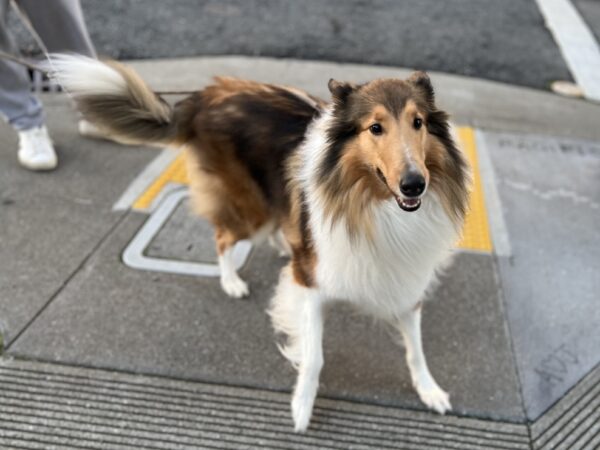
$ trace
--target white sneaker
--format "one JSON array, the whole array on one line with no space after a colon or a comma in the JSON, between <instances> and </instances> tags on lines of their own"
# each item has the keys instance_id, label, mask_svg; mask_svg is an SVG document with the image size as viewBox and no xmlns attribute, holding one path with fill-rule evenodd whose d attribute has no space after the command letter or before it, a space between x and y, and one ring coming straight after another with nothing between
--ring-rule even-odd
<instances>
[{"instance_id":1,"label":"white sneaker","mask_svg":"<svg viewBox=\"0 0 600 450\"><path fill-rule=\"evenodd\" d=\"M97 126L91 122L84 119L80 119L78 123L78 130L80 135L86 137L100 139L107 139L106 133L105 133Z\"/></svg>"},{"instance_id":2,"label":"white sneaker","mask_svg":"<svg viewBox=\"0 0 600 450\"><path fill-rule=\"evenodd\" d=\"M51 170L56 168L58 162L56 153L45 126L41 126L32 129L24 130L18 132L19 138L19 144L18 157L19 161L22 166L31 170Z\"/></svg>"}]
</instances>

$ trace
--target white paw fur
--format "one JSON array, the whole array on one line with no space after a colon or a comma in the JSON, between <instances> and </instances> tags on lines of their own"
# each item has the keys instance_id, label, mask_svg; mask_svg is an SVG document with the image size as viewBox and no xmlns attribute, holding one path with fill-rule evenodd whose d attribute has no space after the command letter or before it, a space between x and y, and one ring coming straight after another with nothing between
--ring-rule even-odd
<instances>
[{"instance_id":1,"label":"white paw fur","mask_svg":"<svg viewBox=\"0 0 600 450\"><path fill-rule=\"evenodd\" d=\"M235 272L222 277L221 278L221 285L226 294L231 297L236 298L240 298L245 297L249 295L249 290L247 285L245 281L241 279Z\"/></svg>"},{"instance_id":2,"label":"white paw fur","mask_svg":"<svg viewBox=\"0 0 600 450\"><path fill-rule=\"evenodd\" d=\"M233 247L228 247L219 257L219 266L221 274L220 280L222 288L230 297L237 298L245 297L250 293L247 284L240 277L237 273L233 257Z\"/></svg>"},{"instance_id":3,"label":"white paw fur","mask_svg":"<svg viewBox=\"0 0 600 450\"><path fill-rule=\"evenodd\" d=\"M449 394L443 390L435 383L427 387L423 387L416 385L415 388L422 402L431 409L442 415L451 410L451 405L449 399Z\"/></svg>"},{"instance_id":4,"label":"white paw fur","mask_svg":"<svg viewBox=\"0 0 600 450\"><path fill-rule=\"evenodd\" d=\"M294 431L300 433L306 431L309 425L312 413L314 402L314 396L308 395L299 395L295 393L292 400L291 407L294 424Z\"/></svg>"}]
</instances>

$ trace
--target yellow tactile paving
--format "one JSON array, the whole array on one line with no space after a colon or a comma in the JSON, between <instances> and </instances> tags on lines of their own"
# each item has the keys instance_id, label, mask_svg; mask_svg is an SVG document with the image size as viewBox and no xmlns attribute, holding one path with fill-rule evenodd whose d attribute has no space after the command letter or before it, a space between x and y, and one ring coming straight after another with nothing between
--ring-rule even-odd
<instances>
[{"instance_id":1,"label":"yellow tactile paving","mask_svg":"<svg viewBox=\"0 0 600 450\"><path fill-rule=\"evenodd\" d=\"M169 165L150 185L143 194L140 195L132 205L133 209L140 210L144 210L150 207L153 201L158 195L167 183L173 183L188 184L187 171L186 172L184 153L182 150L179 154Z\"/></svg>"},{"instance_id":2,"label":"yellow tactile paving","mask_svg":"<svg viewBox=\"0 0 600 450\"><path fill-rule=\"evenodd\" d=\"M473 129L469 127L462 127L457 130L463 148L473 168L474 182L470 205L470 210L466 218L462 238L458 245L461 249L474 251L491 252L493 248L490 235L487 215L479 170L474 133ZM167 183L173 183L188 184L188 180L185 165L184 155L182 151L161 174L153 181L145 192L137 198L133 205L133 209L144 210L150 207L152 203Z\"/></svg>"},{"instance_id":3,"label":"yellow tactile paving","mask_svg":"<svg viewBox=\"0 0 600 450\"><path fill-rule=\"evenodd\" d=\"M492 251L492 245L484 196L479 169L475 139L474 130L469 127L460 127L458 132L460 143L470 162L473 169L473 190L471 195L469 211L466 218L463 230L463 236L457 247L467 250L490 252Z\"/></svg>"}]
</instances>

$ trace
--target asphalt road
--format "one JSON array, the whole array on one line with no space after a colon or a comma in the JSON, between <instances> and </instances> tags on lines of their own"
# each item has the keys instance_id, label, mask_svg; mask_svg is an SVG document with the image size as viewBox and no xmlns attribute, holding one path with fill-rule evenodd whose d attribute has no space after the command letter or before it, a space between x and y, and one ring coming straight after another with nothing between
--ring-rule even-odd
<instances>
[{"instance_id":1,"label":"asphalt road","mask_svg":"<svg viewBox=\"0 0 600 450\"><path fill-rule=\"evenodd\" d=\"M596 41L600 42L600 0L572 0L579 12L585 20L587 24L590 28L595 37Z\"/></svg>"},{"instance_id":2,"label":"asphalt road","mask_svg":"<svg viewBox=\"0 0 600 450\"><path fill-rule=\"evenodd\" d=\"M572 78L558 49L544 23L534 0L196 0L82 0L91 35L101 54L121 59L129 59L231 54L267 56L391 65L467 75L532 87L546 89L551 81ZM580 0L575 3L593 16L600 17L600 1Z\"/></svg>"}]
</instances>

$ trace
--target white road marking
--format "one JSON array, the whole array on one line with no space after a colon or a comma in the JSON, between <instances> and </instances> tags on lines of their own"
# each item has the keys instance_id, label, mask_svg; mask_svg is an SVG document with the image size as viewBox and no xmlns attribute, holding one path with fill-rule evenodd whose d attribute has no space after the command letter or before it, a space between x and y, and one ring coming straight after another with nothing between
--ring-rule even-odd
<instances>
[{"instance_id":1,"label":"white road marking","mask_svg":"<svg viewBox=\"0 0 600 450\"><path fill-rule=\"evenodd\" d=\"M140 195L145 192L150 185L178 155L178 151L171 149L164 149L154 160L149 163L146 167L131 183L119 199L113 206L113 211L117 211L129 209Z\"/></svg>"},{"instance_id":2,"label":"white road marking","mask_svg":"<svg viewBox=\"0 0 600 450\"><path fill-rule=\"evenodd\" d=\"M170 193L156 209L135 236L124 251L122 257L123 262L128 266L136 269L208 277L220 277L220 270L218 264L187 262L146 256L144 252L152 240L171 216L182 200L188 197L188 189L181 189ZM240 269L246 261L252 248L252 243L248 241L240 241L234 246L232 257L236 271Z\"/></svg>"},{"instance_id":3,"label":"white road marking","mask_svg":"<svg viewBox=\"0 0 600 450\"><path fill-rule=\"evenodd\" d=\"M164 199L171 195L175 191L182 189L188 190L189 186L185 184L178 183L172 182L167 182L158 193L147 208L142 209L136 208L136 211L141 212L152 213L160 206Z\"/></svg>"},{"instance_id":4,"label":"white road marking","mask_svg":"<svg viewBox=\"0 0 600 450\"><path fill-rule=\"evenodd\" d=\"M583 90L586 97L596 101L600 101L600 49L592 33L576 9L569 0L536 0L541 12L545 19L546 25L552 33L576 82Z\"/></svg>"},{"instance_id":5,"label":"white road marking","mask_svg":"<svg viewBox=\"0 0 600 450\"><path fill-rule=\"evenodd\" d=\"M485 203L487 210L491 236L495 253L500 256L511 256L511 251L510 241L505 222L501 203L497 188L495 174L488 151L485 136L483 130L475 129L476 146L478 155L480 176L484 193Z\"/></svg>"}]
</instances>

